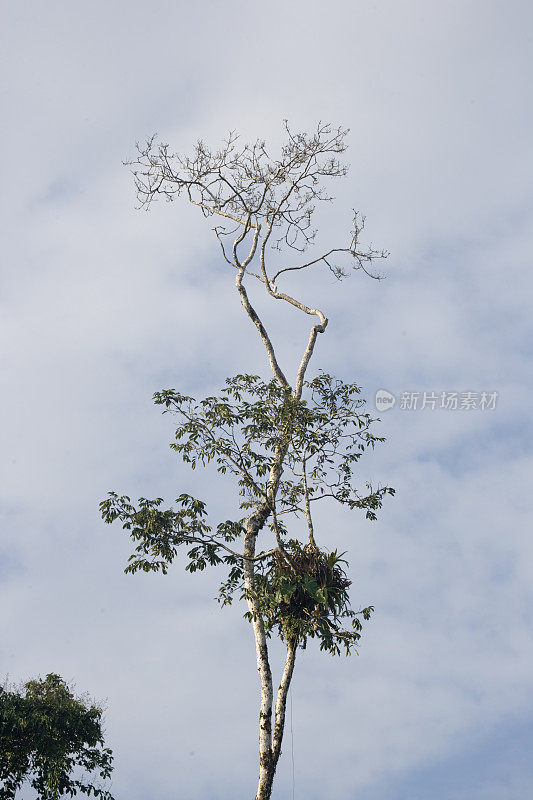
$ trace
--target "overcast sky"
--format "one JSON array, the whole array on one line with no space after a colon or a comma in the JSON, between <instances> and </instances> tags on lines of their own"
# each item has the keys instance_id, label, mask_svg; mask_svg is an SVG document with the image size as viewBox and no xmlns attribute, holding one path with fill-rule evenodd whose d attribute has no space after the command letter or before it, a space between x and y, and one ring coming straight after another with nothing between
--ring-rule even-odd
<instances>
[{"instance_id":1,"label":"overcast sky","mask_svg":"<svg viewBox=\"0 0 533 800\"><path fill-rule=\"evenodd\" d=\"M169 386L197 396L215 390L237 371L269 375L265 355L242 309L208 222L183 203L156 204L149 213L136 211L131 173L122 164L137 142L154 132L186 153L200 136L215 146L230 129L279 145L285 117L295 130L310 130L319 119L349 127L349 176L333 188L337 200L320 214L320 241L328 247L344 241L354 207L367 215L367 241L391 251L380 284L358 273L340 285L319 268L299 292L311 306L320 302L331 322L316 349L313 366L360 383L373 411L375 392L382 388L396 396L396 406L382 413L379 433L388 439L361 467L361 476L397 487L375 524L341 513L320 517L319 543L349 551L354 605L375 605L357 657L333 660L312 645L298 657L291 699L296 800L520 800L533 795L533 610L531 404L532 209L531 4L514 0L280 2L48 1L5 0L1 20L2 137L1 406L0 674L16 681L55 671L106 703L107 740L117 756L112 790L118 800L226 800L252 797L256 787L258 688L253 640L240 607L220 611L213 599L219 574L188 575L178 562L168 575L122 575L130 544L120 527L102 525L97 506L108 490L169 500L186 490L209 500L214 519L234 514L232 498L212 474L188 473L169 449L173 422L151 403L152 392ZM263 305L287 373L307 339L308 319ZM291 745L288 733L273 798L292 797ZM458 409L422 408L424 393L458 392ZM496 407L480 408L482 393L497 393ZM478 408L460 408L463 392L472 392Z\"/></svg>"}]
</instances>

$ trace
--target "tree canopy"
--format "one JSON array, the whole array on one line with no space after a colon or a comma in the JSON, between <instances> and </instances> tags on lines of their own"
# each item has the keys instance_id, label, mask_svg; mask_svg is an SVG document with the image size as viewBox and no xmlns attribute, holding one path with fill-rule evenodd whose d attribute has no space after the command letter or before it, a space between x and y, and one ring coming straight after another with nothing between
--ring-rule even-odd
<instances>
[{"instance_id":1,"label":"tree canopy","mask_svg":"<svg viewBox=\"0 0 533 800\"><path fill-rule=\"evenodd\" d=\"M181 545L188 546L186 569L192 573L209 565L226 564L229 568L228 577L221 583L219 597L223 605L231 603L235 592L245 598L243 552L236 548L245 531L246 516L259 504L268 502L269 471L274 455L283 442L285 468L278 485L277 497L266 525L274 535L275 548L255 554L256 592L268 635L275 628L283 641L291 637L298 646L305 647L308 638L318 638L321 648L338 655L342 647L347 655L360 637L361 618L369 618L372 606L355 613L351 610L342 556L335 550L318 549L310 507L318 501L333 500L352 509L364 509L367 518L373 520L385 494L394 494L392 487L373 487L367 483L361 491L354 483L353 471L365 450L384 440L371 432L373 417L365 410L359 387L323 374L304 384L305 399L296 400L275 379L267 383L252 374L228 378L218 397L211 396L199 401L171 389L154 393L155 402L180 420L171 446L192 469L214 462L218 472L232 478L243 516L213 525L208 522L206 502L183 492L176 500L177 507L162 509L163 498L141 498L133 505L129 496L112 493L100 505L105 522L120 520L136 545L125 571L132 574L140 570L167 572ZM292 520L302 519L308 532L304 543L289 534ZM349 622L350 630L343 629L342 622Z\"/></svg>"},{"instance_id":2,"label":"tree canopy","mask_svg":"<svg viewBox=\"0 0 533 800\"><path fill-rule=\"evenodd\" d=\"M106 800L114 800L102 782L111 776L113 765L112 751L106 747L102 730L102 709L92 703L85 697L76 697L65 681L58 675L51 673L43 679L30 680L19 690L5 688L0 691L0 800L13 800L18 790L27 783L37 791L39 800L57 800L66 795L73 797L80 793ZM97 773L92 779L91 773Z\"/></svg>"}]
</instances>

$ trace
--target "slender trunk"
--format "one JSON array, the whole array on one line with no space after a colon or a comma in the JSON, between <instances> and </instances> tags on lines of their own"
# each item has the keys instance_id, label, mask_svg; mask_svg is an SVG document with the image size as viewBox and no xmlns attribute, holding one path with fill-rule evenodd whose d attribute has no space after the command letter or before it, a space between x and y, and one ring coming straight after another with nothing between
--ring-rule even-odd
<instances>
[{"instance_id":1,"label":"slender trunk","mask_svg":"<svg viewBox=\"0 0 533 800\"><path fill-rule=\"evenodd\" d=\"M272 675L269 661L266 634L263 621L255 591L254 557L258 532L262 529L274 506L276 494L283 468L283 462L288 446L288 436L284 438L278 445L272 461L267 489L267 500L248 519L245 526L244 547L244 578L246 598L251 616L256 648L257 666L260 681L261 699L259 725L259 748L260 762L258 786L255 800L270 800L274 775L280 752L286 696L294 664L294 656L289 670L286 665L276 704L276 715L277 747L272 741L272 714L273 696ZM283 711L278 714L278 706Z\"/></svg>"},{"instance_id":2,"label":"slender trunk","mask_svg":"<svg viewBox=\"0 0 533 800\"><path fill-rule=\"evenodd\" d=\"M258 785L255 800L270 800L272 791L274 777L280 756L285 724L286 708L287 697L293 674L297 645L297 641L291 640L287 645L287 653L285 666L276 697L274 729L272 733L272 710L273 696L272 677L268 657L268 653L262 620L258 618L259 624L254 624L258 670L260 678L261 692L260 731L259 737L260 753L260 761ZM255 606L253 599L249 603L250 611Z\"/></svg>"},{"instance_id":3,"label":"slender trunk","mask_svg":"<svg viewBox=\"0 0 533 800\"><path fill-rule=\"evenodd\" d=\"M294 668L297 641L290 641L287 645L287 658L276 701L274 733L272 730L272 713L273 697L272 676L269 660L265 629L255 592L254 559L257 535L275 509L276 496L283 469L283 463L289 447L291 431L290 427L283 432L272 459L265 500L248 519L245 527L244 550L244 579L246 599L252 619L261 692L259 745L260 763L258 787L255 800L270 800L274 776L280 755L284 728L287 695ZM243 283L244 265L239 265L236 283L243 307L256 326L267 352L274 376L286 392L291 392L290 386L277 361L274 349L267 332L255 310L251 305ZM328 321L320 311L307 308L285 296L275 294L276 297L287 299L307 313L319 315L321 324L314 326L311 331L309 341L297 374L296 386L293 395L296 401L301 397L305 372L313 351L317 334L325 330ZM234 247L234 258L237 265L236 246L243 237L236 239ZM255 252L256 240L251 252Z\"/></svg>"},{"instance_id":4,"label":"slender trunk","mask_svg":"<svg viewBox=\"0 0 533 800\"><path fill-rule=\"evenodd\" d=\"M268 758L268 767L260 775L258 787L255 800L270 800L274 778L281 751L285 722L286 702L294 668L296 649L296 643L290 643L287 647L287 656L284 670L277 695L275 713L275 722L271 749Z\"/></svg>"},{"instance_id":5,"label":"slender trunk","mask_svg":"<svg viewBox=\"0 0 533 800\"><path fill-rule=\"evenodd\" d=\"M264 625L255 593L254 565L253 561L257 532L248 527L245 533L244 552L244 572L246 596L249 610L251 614L256 648L257 666L260 681L261 697L259 724L259 746L260 762L258 786L256 800L269 800L274 772L273 768L272 747L272 705L273 699L272 676L268 656L268 650Z\"/></svg>"},{"instance_id":6,"label":"slender trunk","mask_svg":"<svg viewBox=\"0 0 533 800\"><path fill-rule=\"evenodd\" d=\"M285 667L280 684L277 695L275 711L275 721L272 744L273 760L273 767L275 771L281 752L281 746L284 732L286 705L287 697L293 674L297 645L297 641L293 639L287 643L287 651Z\"/></svg>"}]
</instances>

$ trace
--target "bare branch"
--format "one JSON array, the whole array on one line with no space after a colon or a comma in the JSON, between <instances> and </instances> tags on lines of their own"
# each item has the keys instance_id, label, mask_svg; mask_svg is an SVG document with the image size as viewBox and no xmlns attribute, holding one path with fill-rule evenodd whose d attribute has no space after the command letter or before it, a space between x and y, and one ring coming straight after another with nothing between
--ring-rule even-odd
<instances>
[{"instance_id":1,"label":"bare branch","mask_svg":"<svg viewBox=\"0 0 533 800\"><path fill-rule=\"evenodd\" d=\"M246 290L242 282L243 280L244 270L240 268L236 280L236 285L240 295L242 304L249 316L256 326L259 332L261 339L265 346L274 375L282 387L289 389L290 387L286 378L278 364L274 349L265 328L255 310L250 304Z\"/></svg>"}]
</instances>

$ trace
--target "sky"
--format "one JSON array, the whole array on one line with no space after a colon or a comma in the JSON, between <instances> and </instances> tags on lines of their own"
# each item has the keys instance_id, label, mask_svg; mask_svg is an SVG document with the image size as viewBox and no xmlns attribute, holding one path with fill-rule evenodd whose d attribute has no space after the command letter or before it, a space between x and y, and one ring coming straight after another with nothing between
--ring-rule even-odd
<instances>
[{"instance_id":1,"label":"sky","mask_svg":"<svg viewBox=\"0 0 533 800\"><path fill-rule=\"evenodd\" d=\"M396 487L375 523L331 508L316 521L320 545L348 551L354 605L375 605L376 612L365 628L358 657L334 660L311 645L297 657L288 732L272 798L363 800L517 800L533 795L533 640L531 329L532 108L529 98L533 11L527 2L387 0L195 3L127 0L40 3L5 0L0 28L2 125L1 393L0 568L0 677L16 682L55 671L105 705L106 740L116 754L112 790L117 800L218 800L254 796L257 774L258 684L252 635L240 605L221 611L214 600L219 573L189 576L178 562L167 575L122 574L131 546L120 526L104 526L97 509L108 490L171 500L184 490L205 497L214 515L232 516L226 485L211 473L190 473L171 451L172 421L152 405L152 392L169 387L200 396L217 391L228 375L251 371L268 378L267 358L240 305L209 223L184 203L156 203L148 213L136 210L132 175L123 163L152 132L186 154L200 137L215 147L230 130L280 146L285 118L294 130L312 130L320 119L348 128L350 174L332 188L336 201L319 211L319 241L326 249L345 240L354 207L366 215L366 241L391 252L378 283L357 272L341 285L319 268L297 286L307 303L321 303L330 325L318 342L312 366L360 384L372 412L378 389L393 394L395 406L381 411L377 432L388 440L361 464L361 478ZM286 371L292 374L308 335L308 322L290 309L273 308L256 296ZM440 408L442 398L457 392L457 408ZM273 644L274 669L279 676L281 651ZM482 409L482 392L495 399Z\"/></svg>"}]
</instances>

